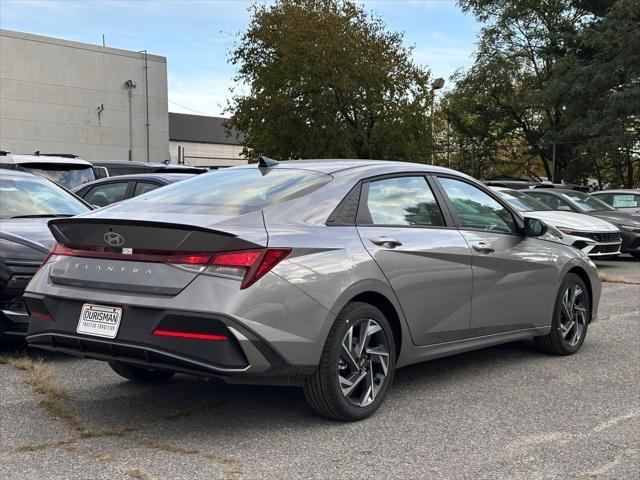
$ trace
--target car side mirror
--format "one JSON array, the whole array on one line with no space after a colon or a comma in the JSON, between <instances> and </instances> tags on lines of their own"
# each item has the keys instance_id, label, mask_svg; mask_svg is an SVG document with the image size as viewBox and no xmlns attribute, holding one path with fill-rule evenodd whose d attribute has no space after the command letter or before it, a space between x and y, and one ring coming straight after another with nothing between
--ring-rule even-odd
<instances>
[{"instance_id":1,"label":"car side mirror","mask_svg":"<svg viewBox=\"0 0 640 480\"><path fill-rule=\"evenodd\" d=\"M535 218L525 218L525 235L529 237L539 237L543 235L547 230L547 225L540 220Z\"/></svg>"},{"instance_id":2,"label":"car side mirror","mask_svg":"<svg viewBox=\"0 0 640 480\"><path fill-rule=\"evenodd\" d=\"M570 207L566 205L559 205L556 209L557 211L561 211L570 212L572 211Z\"/></svg>"}]
</instances>

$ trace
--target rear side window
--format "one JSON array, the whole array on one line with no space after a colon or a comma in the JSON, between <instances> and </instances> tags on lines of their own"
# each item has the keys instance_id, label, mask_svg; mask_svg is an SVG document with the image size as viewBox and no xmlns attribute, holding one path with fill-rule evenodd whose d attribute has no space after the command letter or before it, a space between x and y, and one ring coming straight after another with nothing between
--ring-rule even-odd
<instances>
[{"instance_id":1,"label":"rear side window","mask_svg":"<svg viewBox=\"0 0 640 480\"><path fill-rule=\"evenodd\" d=\"M137 182L135 188L134 192L134 196L138 196L149 192L158 188L160 186L155 184L147 182Z\"/></svg>"},{"instance_id":2,"label":"rear side window","mask_svg":"<svg viewBox=\"0 0 640 480\"><path fill-rule=\"evenodd\" d=\"M136 198L126 204L134 206L146 201L155 205L185 205L205 207L212 207L246 213L306 195L324 186L332 180L331 176L320 172L297 169L275 168L268 170L256 168L238 168L221 170L199 175L190 179L175 183Z\"/></svg>"},{"instance_id":3,"label":"rear side window","mask_svg":"<svg viewBox=\"0 0 640 480\"><path fill-rule=\"evenodd\" d=\"M84 198L85 201L92 205L102 207L125 199L128 185L128 182L118 182L116 183L112 183L96 186L91 189Z\"/></svg>"},{"instance_id":4,"label":"rear side window","mask_svg":"<svg viewBox=\"0 0 640 480\"><path fill-rule=\"evenodd\" d=\"M546 205L555 210L562 206L567 207L571 206L565 201L555 196L546 194L530 193L528 194L532 196Z\"/></svg>"},{"instance_id":5,"label":"rear side window","mask_svg":"<svg viewBox=\"0 0 640 480\"><path fill-rule=\"evenodd\" d=\"M368 194L364 208L358 223L373 225L420 226L444 226L445 224L441 211L431 190L425 178L421 176L410 176L385 179L371 182L368 187Z\"/></svg>"}]
</instances>

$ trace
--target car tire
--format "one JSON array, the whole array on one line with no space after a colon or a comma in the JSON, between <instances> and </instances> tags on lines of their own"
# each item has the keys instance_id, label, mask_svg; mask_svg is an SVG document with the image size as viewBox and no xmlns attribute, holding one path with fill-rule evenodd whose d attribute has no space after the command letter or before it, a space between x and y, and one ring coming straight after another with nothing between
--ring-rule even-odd
<instances>
[{"instance_id":1,"label":"car tire","mask_svg":"<svg viewBox=\"0 0 640 480\"><path fill-rule=\"evenodd\" d=\"M393 332L388 321L379 309L366 303L358 302L348 303L337 317L328 335L319 364L314 374L306 378L303 384L305 396L311 408L319 415L330 419L342 421L355 421L367 418L379 408L393 380L396 356Z\"/></svg>"},{"instance_id":2,"label":"car tire","mask_svg":"<svg viewBox=\"0 0 640 480\"><path fill-rule=\"evenodd\" d=\"M149 368L138 367L118 362L108 362L113 371L123 377L131 381L138 383L156 383L166 381L172 377L175 373L174 371L167 370L147 369Z\"/></svg>"},{"instance_id":3,"label":"car tire","mask_svg":"<svg viewBox=\"0 0 640 480\"><path fill-rule=\"evenodd\" d=\"M637 260L640 260L640 252L635 252L631 253L632 257Z\"/></svg>"},{"instance_id":4,"label":"car tire","mask_svg":"<svg viewBox=\"0 0 640 480\"><path fill-rule=\"evenodd\" d=\"M535 337L534 341L541 350L547 353L558 355L570 355L577 352L585 340L591 315L589 292L582 278L575 274L569 273L561 284L556 297L551 330L547 335Z\"/></svg>"}]
</instances>

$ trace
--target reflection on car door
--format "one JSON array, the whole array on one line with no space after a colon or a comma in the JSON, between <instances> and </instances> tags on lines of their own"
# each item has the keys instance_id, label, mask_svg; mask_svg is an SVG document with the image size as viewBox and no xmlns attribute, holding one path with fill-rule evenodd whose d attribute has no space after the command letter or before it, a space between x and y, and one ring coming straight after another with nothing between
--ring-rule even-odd
<instances>
[{"instance_id":1,"label":"reflection on car door","mask_svg":"<svg viewBox=\"0 0 640 480\"><path fill-rule=\"evenodd\" d=\"M555 276L550 254L552 250L547 243L539 239L523 236L513 214L502 204L485 191L460 179L440 176L437 183L447 198L449 207L456 220L462 234L471 248L473 256L473 293L470 335L477 336L547 325L551 322L552 288Z\"/></svg>"},{"instance_id":2,"label":"reflection on car door","mask_svg":"<svg viewBox=\"0 0 640 480\"><path fill-rule=\"evenodd\" d=\"M470 315L471 287L471 253L461 234L451 224L447 226L443 214L425 177L417 174L413 176L390 177L365 183L363 187L358 214L357 227L363 243L383 271L395 292L408 323L413 341L420 346L465 338L468 334Z\"/></svg>"}]
</instances>

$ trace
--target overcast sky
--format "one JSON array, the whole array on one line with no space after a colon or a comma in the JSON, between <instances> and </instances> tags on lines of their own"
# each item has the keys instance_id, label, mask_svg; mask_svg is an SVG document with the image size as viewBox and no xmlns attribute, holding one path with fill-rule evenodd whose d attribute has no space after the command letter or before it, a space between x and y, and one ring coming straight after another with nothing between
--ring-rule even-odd
<instances>
[{"instance_id":1,"label":"overcast sky","mask_svg":"<svg viewBox=\"0 0 640 480\"><path fill-rule=\"evenodd\" d=\"M249 19L248 6L253 2L241 0L148 0L0 0L0 24L2 28L101 45L104 33L107 46L136 51L146 49L151 53L167 57L168 69L169 111L221 116L233 83L234 68L227 63L228 54L238 37L248 24ZM375 12L385 20L389 29L404 32L406 44L415 46L414 61L432 70L432 76L448 78L457 68L470 66L474 47L475 35L480 27L470 15L464 15L452 0L372 0L362 2L367 10Z\"/></svg>"}]
</instances>

